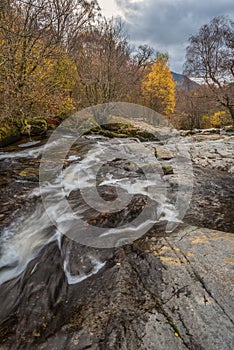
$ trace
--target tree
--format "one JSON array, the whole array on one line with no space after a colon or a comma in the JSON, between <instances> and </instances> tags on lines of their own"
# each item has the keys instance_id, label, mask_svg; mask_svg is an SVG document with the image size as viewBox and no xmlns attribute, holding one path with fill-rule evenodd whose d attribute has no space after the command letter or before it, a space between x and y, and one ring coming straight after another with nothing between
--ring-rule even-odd
<instances>
[{"instance_id":1,"label":"tree","mask_svg":"<svg viewBox=\"0 0 234 350\"><path fill-rule=\"evenodd\" d=\"M149 67L153 61L155 57L155 53L153 48L147 45L141 45L136 48L132 49L130 66L131 70L131 79L128 83L128 97L127 102L130 102L138 104L142 97L142 82Z\"/></svg>"},{"instance_id":2,"label":"tree","mask_svg":"<svg viewBox=\"0 0 234 350\"><path fill-rule=\"evenodd\" d=\"M219 102L219 104L228 110L234 123L234 22L226 17L215 17L210 23L201 27L198 34L189 38L189 44L187 48L186 59L184 70L185 74L199 78L202 78L209 88L212 93L213 99Z\"/></svg>"},{"instance_id":3,"label":"tree","mask_svg":"<svg viewBox=\"0 0 234 350\"><path fill-rule=\"evenodd\" d=\"M101 18L95 24L95 26L84 32L78 37L73 49L72 54L77 67L79 78L77 85L77 97L80 103L80 107L92 106L121 100L122 101L134 102L138 99L140 94L139 83L142 77L140 73L141 69L152 54L152 49L147 46L139 47L134 53L128 42L128 38L121 21L108 20Z\"/></svg>"},{"instance_id":4,"label":"tree","mask_svg":"<svg viewBox=\"0 0 234 350\"><path fill-rule=\"evenodd\" d=\"M37 99L33 100L33 96L43 95L47 95L48 91L54 90L53 85L49 87L51 77L48 77L48 72L52 72L57 64L58 60L64 61L72 47L78 34L90 26L99 10L96 0L91 1L81 0L29 0L25 1L17 0L5 0L0 8L0 83L1 113L10 116L18 117L30 115L35 111L35 107L38 103ZM52 66L53 69L48 69L47 65ZM62 91L61 94L65 95L66 91Z\"/></svg>"},{"instance_id":5,"label":"tree","mask_svg":"<svg viewBox=\"0 0 234 350\"><path fill-rule=\"evenodd\" d=\"M203 125L202 121L204 115L208 115L216 112L220 108L217 108L217 102L212 101L210 92L208 86L204 85L198 85L188 89L181 88L176 90L176 104L175 113L177 117L178 123L177 127L185 129L201 128Z\"/></svg>"},{"instance_id":6,"label":"tree","mask_svg":"<svg viewBox=\"0 0 234 350\"><path fill-rule=\"evenodd\" d=\"M95 105L109 102L117 99L121 99L126 93L126 83L129 72L127 65L130 53L128 43L121 23L116 24L112 21L108 21L104 19L100 19L96 26L82 33L78 38L73 50L73 56L76 63L82 89L80 89L79 93L81 97L81 101L82 107Z\"/></svg>"},{"instance_id":7,"label":"tree","mask_svg":"<svg viewBox=\"0 0 234 350\"><path fill-rule=\"evenodd\" d=\"M157 54L157 57L154 63L150 65L150 70L143 81L142 86L142 90L143 100L144 104L160 113L168 115L174 112L175 104L175 83L173 80L168 64L168 55L164 54Z\"/></svg>"}]
</instances>

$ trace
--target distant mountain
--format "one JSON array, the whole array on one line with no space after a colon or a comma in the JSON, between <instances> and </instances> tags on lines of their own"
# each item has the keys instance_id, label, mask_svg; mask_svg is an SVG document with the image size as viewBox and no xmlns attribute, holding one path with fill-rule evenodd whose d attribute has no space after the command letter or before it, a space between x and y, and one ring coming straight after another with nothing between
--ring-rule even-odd
<instances>
[{"instance_id":1,"label":"distant mountain","mask_svg":"<svg viewBox=\"0 0 234 350\"><path fill-rule=\"evenodd\" d=\"M189 90L197 86L199 86L199 84L194 81L193 81L186 76L185 75L173 72L171 72L173 77L173 79L176 83L176 87L177 89L181 88L187 90Z\"/></svg>"}]
</instances>

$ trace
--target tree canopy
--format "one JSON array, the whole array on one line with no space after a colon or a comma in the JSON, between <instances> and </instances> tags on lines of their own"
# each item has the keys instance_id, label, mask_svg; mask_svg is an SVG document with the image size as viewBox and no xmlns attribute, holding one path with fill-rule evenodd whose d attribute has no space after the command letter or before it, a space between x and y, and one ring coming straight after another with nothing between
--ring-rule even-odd
<instances>
[{"instance_id":1,"label":"tree canopy","mask_svg":"<svg viewBox=\"0 0 234 350\"><path fill-rule=\"evenodd\" d=\"M175 83L174 81L168 65L168 54L157 54L157 57L154 63L151 64L150 70L143 81L142 86L143 102L149 107L156 110L157 112L162 113L168 115L174 111L175 105Z\"/></svg>"},{"instance_id":2,"label":"tree canopy","mask_svg":"<svg viewBox=\"0 0 234 350\"><path fill-rule=\"evenodd\" d=\"M199 78L202 78L212 92L213 98L229 111L234 123L234 23L231 19L221 16L215 18L208 24L201 27L197 35L191 36L189 39L189 44L187 48L186 61L184 68L185 74Z\"/></svg>"},{"instance_id":3,"label":"tree canopy","mask_svg":"<svg viewBox=\"0 0 234 350\"><path fill-rule=\"evenodd\" d=\"M166 114L174 113L174 83L168 65L168 55L158 54L155 60L154 50L145 43L136 48L131 45L125 28L121 21L116 19L108 20L101 15L97 0L26 0L2 0L0 7L0 120L3 124L12 123L17 125L24 124L33 118L42 118L56 125L75 110L79 110L85 107L117 101L122 101L145 104L159 112Z\"/></svg>"}]
</instances>

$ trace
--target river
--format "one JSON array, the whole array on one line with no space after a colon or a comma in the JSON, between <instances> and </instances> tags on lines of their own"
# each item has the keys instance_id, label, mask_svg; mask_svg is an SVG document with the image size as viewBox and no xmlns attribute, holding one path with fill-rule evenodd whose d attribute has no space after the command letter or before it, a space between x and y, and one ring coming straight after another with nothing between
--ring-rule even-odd
<instances>
[{"instance_id":1,"label":"river","mask_svg":"<svg viewBox=\"0 0 234 350\"><path fill-rule=\"evenodd\" d=\"M86 280L95 281L95 276L113 264L114 252L123 244L129 244L145 235L169 236L175 225L186 223L194 226L205 227L226 232L234 232L233 216L234 182L232 174L219 167L204 166L193 161L193 174L184 172L183 179L185 186L191 186L188 177L192 176L192 196L185 216L181 220L175 198L178 189L173 172L164 173L160 170L157 176L157 185L155 189L155 177L146 177L142 168L147 167L148 173L154 174L155 168L149 169L155 155L154 149L162 145L158 142L145 143L146 154L139 147L137 164L132 160L115 157L120 148L138 149L140 143L132 139L109 139L102 137L84 136L71 148L64 161L61 173L50 181L42 179L39 188L39 171L40 161L47 139L27 139L1 150L0 155L0 192L1 196L0 235L0 282L2 286L0 298L6 298L1 307L3 317L2 340L9 333L6 328L15 328L18 320L11 316L23 307L27 315L34 302L37 311L37 291L30 292L30 276L34 276L39 268L40 273L33 282L39 283L49 281L51 296L41 303L51 303L54 308L62 306L60 302L67 303L66 287L76 285ZM167 166L174 168L172 157L163 156L163 161ZM125 202L118 203L118 211L114 206L119 195ZM137 218L146 210L146 220ZM56 323L45 336L56 331ZM94 186L98 200L93 204ZM69 206L69 211L64 209L64 197ZM110 158L105 162L107 150ZM95 227L91 232L86 226ZM98 177L93 176L95 167ZM103 166L96 169L97 162ZM61 182L63 186L63 195L61 195ZM46 262L47 268L40 267ZM35 314L31 321L36 322ZM23 344L21 338L19 348Z\"/></svg>"}]
</instances>

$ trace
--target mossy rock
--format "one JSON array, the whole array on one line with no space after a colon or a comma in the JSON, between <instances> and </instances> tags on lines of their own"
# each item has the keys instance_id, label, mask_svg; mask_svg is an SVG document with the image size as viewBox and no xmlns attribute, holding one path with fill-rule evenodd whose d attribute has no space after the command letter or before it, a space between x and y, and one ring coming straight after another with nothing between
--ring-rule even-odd
<instances>
[{"instance_id":1,"label":"mossy rock","mask_svg":"<svg viewBox=\"0 0 234 350\"><path fill-rule=\"evenodd\" d=\"M38 182L39 180L39 172L37 168L25 168L24 170L20 171L19 176L25 180L33 182Z\"/></svg>"},{"instance_id":2,"label":"mossy rock","mask_svg":"<svg viewBox=\"0 0 234 350\"><path fill-rule=\"evenodd\" d=\"M20 132L16 125L12 124L3 123L3 124L0 128L0 147L4 147L9 145L20 140Z\"/></svg>"},{"instance_id":3,"label":"mossy rock","mask_svg":"<svg viewBox=\"0 0 234 350\"><path fill-rule=\"evenodd\" d=\"M20 130L22 135L29 135L33 136L42 135L46 133L48 129L48 126L46 120L37 118L32 118L34 119L24 120L23 125Z\"/></svg>"},{"instance_id":4,"label":"mossy rock","mask_svg":"<svg viewBox=\"0 0 234 350\"><path fill-rule=\"evenodd\" d=\"M121 123L112 123L101 126L97 126L91 129L87 132L84 134L93 134L100 135L111 138L137 138L141 141L143 142L150 141L154 141L158 140L156 136L149 132L144 130L141 130L137 128L135 128L129 124Z\"/></svg>"},{"instance_id":5,"label":"mossy rock","mask_svg":"<svg viewBox=\"0 0 234 350\"><path fill-rule=\"evenodd\" d=\"M174 171L172 166L170 165L166 165L162 166L162 168L165 176L166 175L170 175L174 174Z\"/></svg>"},{"instance_id":6,"label":"mossy rock","mask_svg":"<svg viewBox=\"0 0 234 350\"><path fill-rule=\"evenodd\" d=\"M159 141L159 139L153 134L149 132L145 131L139 131L136 135L136 136L139 140L143 142L146 141L144 142L151 141Z\"/></svg>"}]
</instances>

